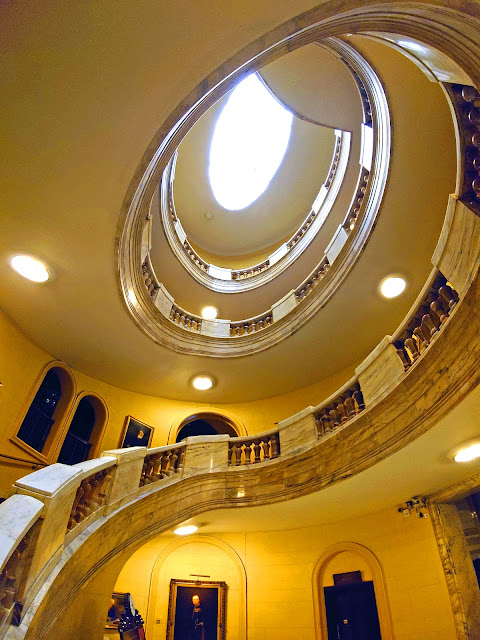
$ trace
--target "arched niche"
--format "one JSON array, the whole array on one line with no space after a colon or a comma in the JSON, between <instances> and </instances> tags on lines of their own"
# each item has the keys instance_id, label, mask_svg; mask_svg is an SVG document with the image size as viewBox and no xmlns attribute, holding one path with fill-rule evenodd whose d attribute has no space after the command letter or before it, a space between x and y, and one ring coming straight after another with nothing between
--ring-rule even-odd
<instances>
[{"instance_id":1,"label":"arched niche","mask_svg":"<svg viewBox=\"0 0 480 640\"><path fill-rule=\"evenodd\" d=\"M382 568L376 556L367 548L357 543L347 542L336 544L327 549L318 560L314 568L312 580L316 640L328 640L326 609L323 588L333 584L332 574L338 572L360 570L363 578L373 581L382 640L393 640L393 632Z\"/></svg>"},{"instance_id":2,"label":"arched niche","mask_svg":"<svg viewBox=\"0 0 480 640\"><path fill-rule=\"evenodd\" d=\"M52 463L59 438L63 432L74 402L76 393L76 383L73 373L69 367L61 362L55 361L50 363L43 369L23 407L11 438L14 443L42 462ZM48 379L57 379L60 391L58 400L52 413L43 419L50 418L51 424L42 426L46 433L44 443L36 448L28 443L26 424L28 420L32 420L32 414L38 412L35 406L45 384Z\"/></svg>"},{"instance_id":3,"label":"arched niche","mask_svg":"<svg viewBox=\"0 0 480 640\"><path fill-rule=\"evenodd\" d=\"M114 591L131 592L135 602L145 620L146 638L165 637L168 608L169 587L171 579L196 579L190 574L201 574L207 576L204 580L223 581L227 583L227 599L226 614L227 636L233 640L246 640L246 572L244 564L236 552L227 543L210 536L195 535L176 540L162 548L162 536L154 539L137 549L129 558L119 573Z\"/></svg>"},{"instance_id":4,"label":"arched niche","mask_svg":"<svg viewBox=\"0 0 480 640\"><path fill-rule=\"evenodd\" d=\"M99 456L104 433L108 422L109 414L107 405L103 398L94 392L84 391L77 396L69 417L65 424L62 436L57 443L54 459L60 462L69 463L64 460L63 449L67 440L75 438L76 434L71 432L72 427L75 423L75 419L82 406L88 403L93 413L93 423L87 440L89 445L87 459L92 459ZM76 460L71 463L79 462L82 460Z\"/></svg>"},{"instance_id":5,"label":"arched niche","mask_svg":"<svg viewBox=\"0 0 480 640\"><path fill-rule=\"evenodd\" d=\"M168 443L172 444L181 440L190 435L205 435L226 434L233 437L242 436L246 436L247 432L243 424L229 412L222 411L209 407L201 407L176 421L172 426L169 434ZM210 429L195 429L189 430L188 426L195 422L204 422L212 428Z\"/></svg>"}]
</instances>

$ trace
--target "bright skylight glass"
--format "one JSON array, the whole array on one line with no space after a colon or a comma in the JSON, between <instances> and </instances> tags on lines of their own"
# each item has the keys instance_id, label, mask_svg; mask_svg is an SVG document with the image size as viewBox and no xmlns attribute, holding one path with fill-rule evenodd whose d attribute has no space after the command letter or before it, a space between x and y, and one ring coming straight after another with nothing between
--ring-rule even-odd
<instances>
[{"instance_id":1,"label":"bright skylight glass","mask_svg":"<svg viewBox=\"0 0 480 640\"><path fill-rule=\"evenodd\" d=\"M209 161L209 177L212 190L217 202L226 209L235 211L243 209L250 205L266 190L282 161L288 146L293 118L292 114L277 101L256 74L252 74L240 83L233 91L218 118L212 138Z\"/></svg>"}]
</instances>

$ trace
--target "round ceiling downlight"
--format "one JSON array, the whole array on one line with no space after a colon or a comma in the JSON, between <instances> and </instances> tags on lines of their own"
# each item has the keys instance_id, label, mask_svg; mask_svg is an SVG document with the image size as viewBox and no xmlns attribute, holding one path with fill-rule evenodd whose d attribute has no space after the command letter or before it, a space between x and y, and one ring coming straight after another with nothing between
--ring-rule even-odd
<instances>
[{"instance_id":1,"label":"round ceiling downlight","mask_svg":"<svg viewBox=\"0 0 480 640\"><path fill-rule=\"evenodd\" d=\"M193 387L198 390L204 391L208 390L212 388L214 384L214 380L211 376L204 374L193 377L192 383Z\"/></svg>"},{"instance_id":2,"label":"round ceiling downlight","mask_svg":"<svg viewBox=\"0 0 480 640\"><path fill-rule=\"evenodd\" d=\"M455 461L461 463L466 462L470 462L479 458L480 458L480 441L476 441L464 444L461 448L456 449L452 456Z\"/></svg>"},{"instance_id":3,"label":"round ceiling downlight","mask_svg":"<svg viewBox=\"0 0 480 640\"><path fill-rule=\"evenodd\" d=\"M218 311L215 307L211 306L207 306L202 309L201 314L203 319L209 320L213 320L217 318L218 312Z\"/></svg>"},{"instance_id":4,"label":"round ceiling downlight","mask_svg":"<svg viewBox=\"0 0 480 640\"><path fill-rule=\"evenodd\" d=\"M178 527L178 528L174 530L174 533L181 536L190 535L194 533L198 530L198 526L194 525L186 525L184 526Z\"/></svg>"},{"instance_id":5,"label":"round ceiling downlight","mask_svg":"<svg viewBox=\"0 0 480 640\"><path fill-rule=\"evenodd\" d=\"M397 276L388 276L381 282L380 287L380 291L383 296L387 298L393 298L399 296L405 290L406 286L406 281L403 277Z\"/></svg>"},{"instance_id":6,"label":"round ceiling downlight","mask_svg":"<svg viewBox=\"0 0 480 640\"><path fill-rule=\"evenodd\" d=\"M16 255L11 259L10 264L15 271L27 279L36 282L46 282L49 278L49 272L42 262L30 256L24 255Z\"/></svg>"}]
</instances>

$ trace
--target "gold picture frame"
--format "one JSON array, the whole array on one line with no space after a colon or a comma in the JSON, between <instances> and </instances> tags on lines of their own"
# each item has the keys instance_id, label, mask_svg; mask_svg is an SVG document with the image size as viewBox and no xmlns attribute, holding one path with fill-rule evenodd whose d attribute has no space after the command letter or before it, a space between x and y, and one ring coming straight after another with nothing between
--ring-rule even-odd
<instances>
[{"instance_id":1,"label":"gold picture frame","mask_svg":"<svg viewBox=\"0 0 480 640\"><path fill-rule=\"evenodd\" d=\"M153 438L154 428L128 414L125 419L125 423L121 435L119 447L122 448L126 448L136 446L143 446L150 447Z\"/></svg>"},{"instance_id":2,"label":"gold picture frame","mask_svg":"<svg viewBox=\"0 0 480 640\"><path fill-rule=\"evenodd\" d=\"M193 611L192 596L199 595L202 612L202 618L205 624L204 633L204 640L225 640L226 630L225 626L226 616L226 601L227 583L219 581L171 579L170 585L166 640L185 640L190 637Z\"/></svg>"}]
</instances>

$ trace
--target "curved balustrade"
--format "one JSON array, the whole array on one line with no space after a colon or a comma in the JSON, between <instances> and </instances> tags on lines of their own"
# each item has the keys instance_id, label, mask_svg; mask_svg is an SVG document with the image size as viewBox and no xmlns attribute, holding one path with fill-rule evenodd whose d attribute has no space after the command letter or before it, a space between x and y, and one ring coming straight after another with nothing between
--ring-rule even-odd
<instances>
[{"instance_id":1,"label":"curved balustrade","mask_svg":"<svg viewBox=\"0 0 480 640\"><path fill-rule=\"evenodd\" d=\"M104 505L109 483L112 477L109 468L105 468L90 475L82 480L76 492L69 518L67 525L67 530L70 531ZM112 461L110 466L114 466Z\"/></svg>"},{"instance_id":2,"label":"curved balustrade","mask_svg":"<svg viewBox=\"0 0 480 640\"><path fill-rule=\"evenodd\" d=\"M299 256L313 239L331 210L340 187L347 168L351 137L351 133L336 130L336 139L331 163L327 176L311 209L302 224L289 240L282 245L265 260L249 267L235 270L222 268L206 262L192 247L182 226L175 208L173 193L173 187L177 152L173 155L162 177L161 194L161 217L169 243L176 256L182 259L182 252L189 258L190 264L181 260L193 276L203 284L215 290L224 290L226 281L234 282L231 292L245 290L245 281L266 274L262 281L254 285L263 284L280 273ZM297 248L293 256L288 256L296 246ZM275 272L267 274L275 265ZM313 231L306 237L310 229Z\"/></svg>"},{"instance_id":3,"label":"curved balustrade","mask_svg":"<svg viewBox=\"0 0 480 640\"><path fill-rule=\"evenodd\" d=\"M237 337L253 333L261 330L271 325L273 321L273 317L271 310L258 316L238 322L230 322L230 337Z\"/></svg>"},{"instance_id":4,"label":"curved balustrade","mask_svg":"<svg viewBox=\"0 0 480 640\"><path fill-rule=\"evenodd\" d=\"M270 265L270 259L269 259L252 267L241 270L232 270L231 275L232 280L241 280L252 277L258 275L262 273L268 269Z\"/></svg>"},{"instance_id":5,"label":"curved balustrade","mask_svg":"<svg viewBox=\"0 0 480 640\"><path fill-rule=\"evenodd\" d=\"M442 274L435 271L433 277L426 287L427 291L421 294L421 300L417 308L408 320L405 326L400 328L396 334L393 341L405 370L412 366L428 347L436 333L441 330L459 299L457 292L448 284L446 279Z\"/></svg>"},{"instance_id":6,"label":"curved balustrade","mask_svg":"<svg viewBox=\"0 0 480 640\"><path fill-rule=\"evenodd\" d=\"M185 459L185 445L182 443L166 447L158 447L154 449L149 449L150 453L146 455L141 474L139 486L142 487L182 472Z\"/></svg>"},{"instance_id":7,"label":"curved balustrade","mask_svg":"<svg viewBox=\"0 0 480 640\"><path fill-rule=\"evenodd\" d=\"M314 288L319 284L321 280L326 274L330 266L329 262L327 257L325 256L321 262L308 278L295 290L295 296L298 302L302 300L309 295Z\"/></svg>"},{"instance_id":8,"label":"curved balustrade","mask_svg":"<svg viewBox=\"0 0 480 640\"><path fill-rule=\"evenodd\" d=\"M280 444L278 429L253 437L231 438L229 442L228 455L228 464L232 466L248 465L276 459L280 454Z\"/></svg>"},{"instance_id":9,"label":"curved balustrade","mask_svg":"<svg viewBox=\"0 0 480 640\"><path fill-rule=\"evenodd\" d=\"M285 243L266 261L247 269L233 271L212 265L196 267L186 252L186 234L176 213L172 210L171 185L174 175L174 151L182 137L212 102L205 100L199 108L193 108L176 131L170 143L159 151L159 157L141 170L145 178L131 190L136 193L127 206L118 249L119 280L124 300L133 321L155 342L180 353L220 358L253 354L269 348L289 337L326 305L357 261L375 225L387 180L391 140L390 115L386 95L380 80L366 60L348 43L335 37L322 37L322 46L344 61L357 74L368 102L361 126L362 141L359 162L359 179L353 202L346 217L347 223L339 226L319 263L311 275L311 282L302 283L296 292L306 289L298 297L293 289L257 317L249 320L221 319L202 321L200 329L178 332L178 327L184 328L181 315L190 319L187 328L192 329L198 321L194 314L179 308L179 314L171 314L174 299L161 283L152 279L151 269L147 270L148 281L147 291L140 284L135 265L143 264L150 248L148 238L152 236L144 230L151 224L150 197L143 197L144 191L160 184L161 213L167 240L183 266L203 285L221 293L249 290L266 283L287 268L313 238L334 202L342 181L340 177L347 167L351 136L349 132L336 131L341 140L340 151L336 148L328 176L300 230L301 239L295 239L289 248ZM366 175L369 182L359 211L355 211L358 188L362 189ZM318 272L326 265L324 257L328 259L329 273L324 285L319 286ZM308 303L303 310L298 305L308 296ZM195 260L201 260L190 246L189 251ZM312 32L312 43L317 40ZM314 288L316 294L308 295Z\"/></svg>"},{"instance_id":10,"label":"curved balustrade","mask_svg":"<svg viewBox=\"0 0 480 640\"><path fill-rule=\"evenodd\" d=\"M187 312L180 307L175 304L173 304L170 311L170 320L174 323L183 328L189 330L199 332L201 331L202 323L202 319L198 316L196 316Z\"/></svg>"},{"instance_id":11,"label":"curved balustrade","mask_svg":"<svg viewBox=\"0 0 480 640\"><path fill-rule=\"evenodd\" d=\"M396 338L386 337L358 369L358 374L336 393L316 407L310 407L281 423L274 430L242 438L216 437L193 437L171 446L149 449L138 447L104 452L101 458L70 467L56 463L16 481L14 489L17 493L0 505L0 522L15 522L15 530L1 554L4 619L16 609L19 619L32 603L32 613L49 597L50 589L38 590L58 562L67 573L72 552L69 547L61 557L50 551L69 544L82 532L82 545L73 548L86 555L96 568L107 552L98 550L100 538L107 541L125 512L125 505L134 510L141 501L140 513L153 512L151 518L164 518L159 531L209 508L267 503L305 494L357 473L385 457L428 429L435 421L440 403L444 412L454 405L479 381L478 362L480 355L480 283L478 277L480 257L480 219L452 195L442 235L434 255L435 269L406 323L402 324ZM400 340L405 327L425 322L424 305L438 316L435 338L428 350L424 348L407 371L393 341ZM129 519L129 536L135 541L147 534L142 523ZM461 243L467 232L476 249L458 260ZM207 496L202 504L194 489L200 481ZM403 392L401 412L389 411ZM407 404L414 406L422 398L422 411L406 411ZM33 511L19 507L19 501L32 501ZM47 535L52 544L34 544L35 540ZM257 474L253 483L246 483L244 473ZM117 554L130 543L126 539L120 547L115 541ZM432 375L439 367L448 372L446 376ZM95 568L81 568L86 577ZM22 557L29 561L19 570ZM355 449L361 435L362 447ZM347 469L338 467L348 461Z\"/></svg>"},{"instance_id":12,"label":"curved balustrade","mask_svg":"<svg viewBox=\"0 0 480 640\"><path fill-rule=\"evenodd\" d=\"M208 274L209 267L210 265L201 258L193 248L188 241L188 239L185 239L183 244L185 251L188 256L197 267L204 272Z\"/></svg>"},{"instance_id":13,"label":"curved balustrade","mask_svg":"<svg viewBox=\"0 0 480 640\"><path fill-rule=\"evenodd\" d=\"M480 216L480 94L476 88L468 85L454 84L446 84L445 88L450 98L452 105L455 110L461 161L459 168L459 176L457 182L457 191L460 197L476 214Z\"/></svg>"},{"instance_id":14,"label":"curved balustrade","mask_svg":"<svg viewBox=\"0 0 480 640\"><path fill-rule=\"evenodd\" d=\"M365 409L364 398L358 380L355 378L347 383L340 392L336 392L335 396L328 399L323 404L316 408L314 415L317 431L319 436L325 435L334 429L346 423L346 422L360 413Z\"/></svg>"}]
</instances>

